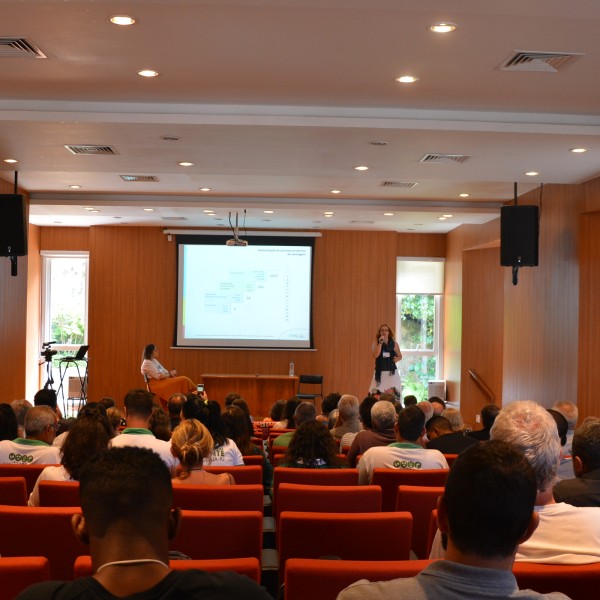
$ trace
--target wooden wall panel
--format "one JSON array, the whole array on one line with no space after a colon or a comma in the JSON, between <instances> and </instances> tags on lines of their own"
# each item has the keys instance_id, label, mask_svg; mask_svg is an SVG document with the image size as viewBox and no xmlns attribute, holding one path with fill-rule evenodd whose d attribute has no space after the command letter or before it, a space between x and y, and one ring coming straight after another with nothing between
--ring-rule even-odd
<instances>
[{"instance_id":1,"label":"wooden wall panel","mask_svg":"<svg viewBox=\"0 0 600 600\"><path fill-rule=\"evenodd\" d=\"M47 340L40 340L41 298L41 266L40 243L40 227L33 225L29 225L28 239L27 276L26 309L26 362L25 385L25 398L31 398L40 387L41 371L39 364L41 349L41 342Z\"/></svg>"},{"instance_id":2,"label":"wooden wall panel","mask_svg":"<svg viewBox=\"0 0 600 600\"><path fill-rule=\"evenodd\" d=\"M446 234L419 234L401 233L397 237L396 257L415 257L440 258L446 256Z\"/></svg>"},{"instance_id":3,"label":"wooden wall panel","mask_svg":"<svg viewBox=\"0 0 600 600\"><path fill-rule=\"evenodd\" d=\"M90 363L90 399L112 394L120 403L127 389L143 384L139 369L142 347L149 342L158 343L162 363L196 379L203 373L238 373L287 374L290 361L295 363L296 373L322 373L325 378L325 390L353 393L360 397L366 393L372 374L373 362L369 351L377 327L383 322L395 323L395 275L398 234L391 232L328 231L316 239L313 290L313 320L315 351L192 350L171 348L174 327L176 294L175 247L157 228L111 227L93 227L90 232ZM433 252L422 239L419 252ZM433 239L432 247L437 251L440 239Z\"/></svg>"},{"instance_id":4,"label":"wooden wall panel","mask_svg":"<svg viewBox=\"0 0 600 600\"><path fill-rule=\"evenodd\" d=\"M557 400L573 400L577 399L578 305L578 286L577 244L578 214L581 204L581 188L576 186L545 185L540 224L539 267L520 269L518 286L512 286L510 269L505 268L504 291L504 353L503 404L529 398L549 407ZM521 198L523 203L538 203L540 194L539 189Z\"/></svg>"},{"instance_id":5,"label":"wooden wall panel","mask_svg":"<svg viewBox=\"0 0 600 600\"><path fill-rule=\"evenodd\" d=\"M89 247L90 227L42 227L41 232L40 245L42 250L63 251L88 251Z\"/></svg>"},{"instance_id":6,"label":"wooden wall panel","mask_svg":"<svg viewBox=\"0 0 600 600\"><path fill-rule=\"evenodd\" d=\"M461 385L460 408L466 423L474 427L476 415L480 413L482 407L490 402L489 398L482 392L469 375L468 369L473 370L482 380L495 396L495 403L500 405L502 401L502 392L503 304L504 271L500 264L499 247L484 249L470 250L463 252L463 299L461 363Z\"/></svg>"}]
</instances>

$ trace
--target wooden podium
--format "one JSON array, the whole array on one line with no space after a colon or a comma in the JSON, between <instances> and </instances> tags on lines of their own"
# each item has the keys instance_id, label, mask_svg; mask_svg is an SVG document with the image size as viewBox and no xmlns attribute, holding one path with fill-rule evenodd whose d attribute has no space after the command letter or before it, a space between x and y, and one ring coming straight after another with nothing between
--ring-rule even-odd
<instances>
[{"instance_id":1,"label":"wooden podium","mask_svg":"<svg viewBox=\"0 0 600 600\"><path fill-rule=\"evenodd\" d=\"M209 399L218 401L222 406L226 395L234 392L239 394L247 401L251 414L257 419L269 416L270 409L273 403L280 399L289 399L297 394L298 376L273 375L223 374L201 374L202 380L205 386L205 391Z\"/></svg>"}]
</instances>

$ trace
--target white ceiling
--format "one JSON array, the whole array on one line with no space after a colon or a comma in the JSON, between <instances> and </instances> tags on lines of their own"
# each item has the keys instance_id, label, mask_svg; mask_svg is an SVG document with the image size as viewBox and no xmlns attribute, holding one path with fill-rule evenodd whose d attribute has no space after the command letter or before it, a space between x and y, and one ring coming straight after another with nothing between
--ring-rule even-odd
<instances>
[{"instance_id":1,"label":"white ceiling","mask_svg":"<svg viewBox=\"0 0 600 600\"><path fill-rule=\"evenodd\" d=\"M0 0L0 37L28 38L48 58L4 57L0 46L0 159L16 158L17 166L0 162L0 177L12 182L14 168L19 170L18 183L32 195L30 222L42 225L134 224L193 227L227 225L228 213L246 210L247 228L303 228L446 232L461 223L481 223L497 217L499 203L511 199L515 180L520 194L544 183L575 184L600 175L600 1L541 0L488 2L477 0L250 0L128 1ZM497 69L515 50L579 54L555 72L512 72ZM111 145L115 156L78 156L66 151L65 144ZM464 162L419 163L428 152L468 156ZM440 21L456 22L458 30L448 35L432 34L427 26ZM132 28L117 27L107 21L113 14L130 14L138 20ZM124 182L120 175L154 175L156 183ZM143 67L159 70L160 76L149 80L136 75ZM407 73L420 77L415 84L400 84L394 79ZM413 183L413 187L382 186L382 182ZM575 146L589 149L584 155L568 152ZM365 173L353 170L361 163L370 167ZM541 173L534 178L523 174L532 169ZM455 215L443 222L437 219L444 213ZM189 168L176 164L185 160L195 163ZM101 212L90 214L83 207L92 206ZM213 209L218 216L207 216L202 210Z\"/></svg>"}]
</instances>

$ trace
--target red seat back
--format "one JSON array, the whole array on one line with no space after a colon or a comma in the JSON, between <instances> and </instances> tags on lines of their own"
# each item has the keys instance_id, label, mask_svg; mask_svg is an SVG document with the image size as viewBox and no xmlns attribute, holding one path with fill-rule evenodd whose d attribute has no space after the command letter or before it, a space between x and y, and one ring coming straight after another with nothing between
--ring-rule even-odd
<instances>
[{"instance_id":1,"label":"red seat back","mask_svg":"<svg viewBox=\"0 0 600 600\"><path fill-rule=\"evenodd\" d=\"M79 487L79 482L75 481L56 481L44 480L39 483L38 489L39 493L40 506L56 506L80 506Z\"/></svg>"},{"instance_id":2,"label":"red seat back","mask_svg":"<svg viewBox=\"0 0 600 600\"><path fill-rule=\"evenodd\" d=\"M389 561L368 561L328 560L291 558L286 562L285 575L285 600L335 600L340 591L360 579L366 579L370 581L384 581L404 577L413 577L433 561L425 560Z\"/></svg>"},{"instance_id":3,"label":"red seat back","mask_svg":"<svg viewBox=\"0 0 600 600\"><path fill-rule=\"evenodd\" d=\"M28 496L25 477L19 476L17 477L4 477L0 478L0 504L4 505L23 506L27 506L28 500Z\"/></svg>"},{"instance_id":4,"label":"red seat back","mask_svg":"<svg viewBox=\"0 0 600 600\"><path fill-rule=\"evenodd\" d=\"M398 487L396 505L395 509L398 511L406 511L411 513L413 517L412 549L419 559L424 559L428 558L427 548L431 513L437 506L438 498L444 494L444 487L407 486L402 485Z\"/></svg>"},{"instance_id":5,"label":"red seat back","mask_svg":"<svg viewBox=\"0 0 600 600\"><path fill-rule=\"evenodd\" d=\"M249 466L208 466L202 467L205 471L216 474L227 473L231 473L237 485L259 484L262 485L262 466L254 465Z\"/></svg>"},{"instance_id":6,"label":"red seat back","mask_svg":"<svg viewBox=\"0 0 600 600\"><path fill-rule=\"evenodd\" d=\"M410 554L412 523L412 516L408 513L393 512L389 513L324 513L283 511L280 515L278 531L278 541L280 581L283 581L286 560L290 558L319 558L325 556L334 556L346 560L407 560Z\"/></svg>"},{"instance_id":7,"label":"red seat back","mask_svg":"<svg viewBox=\"0 0 600 600\"><path fill-rule=\"evenodd\" d=\"M45 468L52 465L34 463L26 465L6 464L0 464L0 478L9 477L24 477L26 481L27 491L28 496L31 493L40 474Z\"/></svg>"},{"instance_id":8,"label":"red seat back","mask_svg":"<svg viewBox=\"0 0 600 600\"><path fill-rule=\"evenodd\" d=\"M218 510L222 511L229 510L239 510L263 511L264 491L262 485L198 485L178 484L173 486L173 506L188 510Z\"/></svg>"},{"instance_id":9,"label":"red seat back","mask_svg":"<svg viewBox=\"0 0 600 600\"><path fill-rule=\"evenodd\" d=\"M49 580L50 574L48 559L41 556L30 556L26 557L4 557L0 558L0 598L8 600L14 598L22 591L33 584Z\"/></svg>"},{"instance_id":10,"label":"red seat back","mask_svg":"<svg viewBox=\"0 0 600 600\"><path fill-rule=\"evenodd\" d=\"M581 565L564 565L515 562L512 569L520 589L532 589L540 593L561 592L573 600L587 600L593 597L600 584L600 563L596 563Z\"/></svg>"},{"instance_id":11,"label":"red seat back","mask_svg":"<svg viewBox=\"0 0 600 600\"><path fill-rule=\"evenodd\" d=\"M373 470L373 485L380 485L382 489L382 511L395 511L397 492L399 485L425 486L444 486L449 470L445 469L424 470L408 469L378 468Z\"/></svg>"},{"instance_id":12,"label":"red seat back","mask_svg":"<svg viewBox=\"0 0 600 600\"><path fill-rule=\"evenodd\" d=\"M254 454L252 455L244 455L243 457L244 465L249 466L256 465L262 467L264 459L261 454Z\"/></svg>"}]
</instances>

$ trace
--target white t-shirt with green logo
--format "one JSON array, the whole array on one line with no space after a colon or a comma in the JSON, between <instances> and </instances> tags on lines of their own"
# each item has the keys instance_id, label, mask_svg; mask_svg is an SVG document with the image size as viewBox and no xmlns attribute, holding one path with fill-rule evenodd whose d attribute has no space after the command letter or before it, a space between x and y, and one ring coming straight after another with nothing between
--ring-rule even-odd
<instances>
[{"instance_id":1,"label":"white t-shirt with green logo","mask_svg":"<svg viewBox=\"0 0 600 600\"><path fill-rule=\"evenodd\" d=\"M18 438L12 441L8 440L0 441L0 463L5 464L17 464L21 465L36 464L60 464L60 459L59 455L60 449L49 445L42 441L29 439Z\"/></svg>"}]
</instances>

